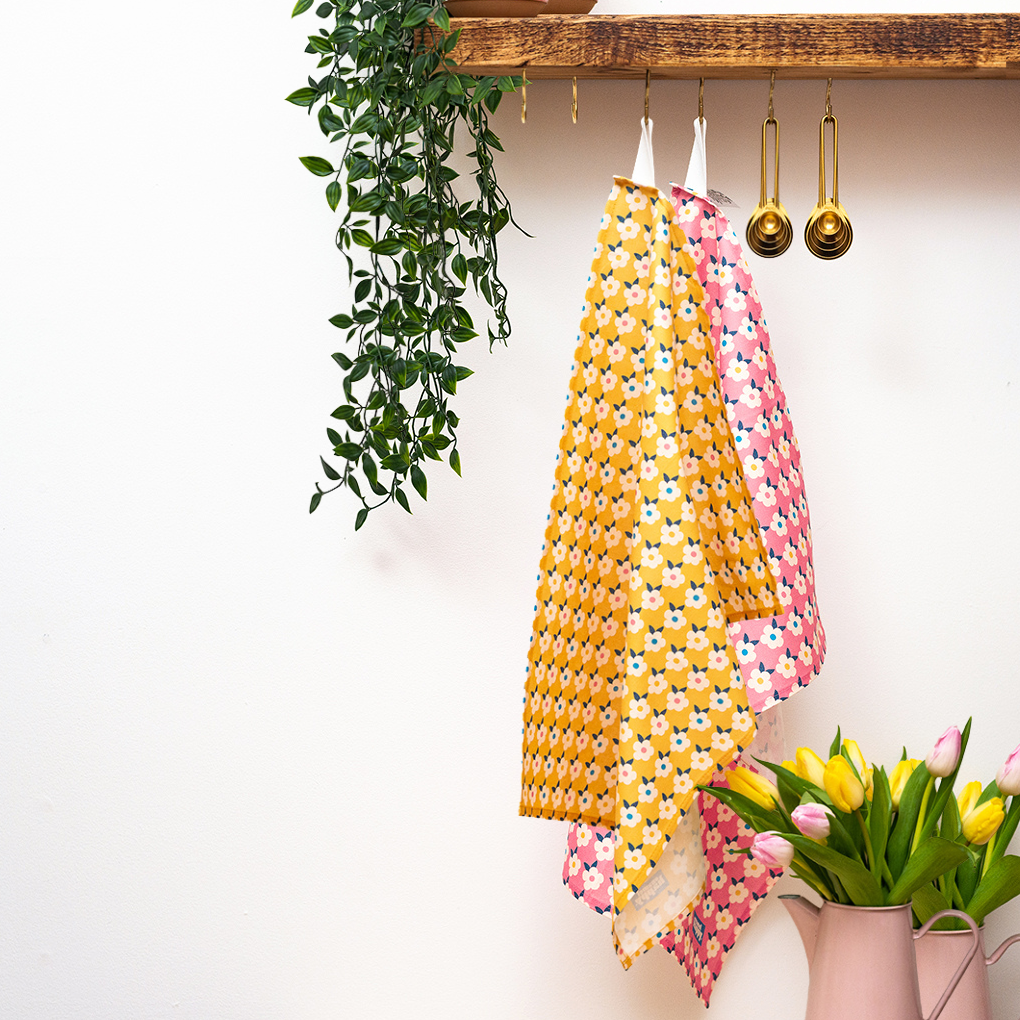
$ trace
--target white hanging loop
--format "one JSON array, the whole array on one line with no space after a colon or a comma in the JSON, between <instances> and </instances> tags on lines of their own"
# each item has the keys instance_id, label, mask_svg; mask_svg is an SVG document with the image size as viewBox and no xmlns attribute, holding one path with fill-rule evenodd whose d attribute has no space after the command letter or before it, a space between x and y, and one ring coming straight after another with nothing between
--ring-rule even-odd
<instances>
[{"instance_id":1,"label":"white hanging loop","mask_svg":"<svg viewBox=\"0 0 1020 1020\"><path fill-rule=\"evenodd\" d=\"M641 124L641 137L635 165L631 178L634 183L655 188L655 177L654 156L652 142L653 120L643 118Z\"/></svg>"}]
</instances>

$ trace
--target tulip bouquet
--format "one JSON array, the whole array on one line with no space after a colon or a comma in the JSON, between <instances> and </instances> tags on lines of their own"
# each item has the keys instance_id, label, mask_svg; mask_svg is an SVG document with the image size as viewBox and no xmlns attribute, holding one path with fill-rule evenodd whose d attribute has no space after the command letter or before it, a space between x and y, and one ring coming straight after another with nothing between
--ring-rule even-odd
<instances>
[{"instance_id":1,"label":"tulip bouquet","mask_svg":"<svg viewBox=\"0 0 1020 1020\"><path fill-rule=\"evenodd\" d=\"M748 853L770 868L788 867L827 901L860 906L889 906L909 903L919 890L938 889L934 883L953 871L958 875L972 855L967 847L950 834L951 825L937 831L949 803L970 730L969 720L962 733L954 726L943 734L924 763L903 759L891 772L868 765L855 740L842 740L838 730L825 761L809 748L798 748L795 760L778 765L760 762L775 774L775 782L742 766L728 773L730 788L701 786L701 791L722 800L758 833Z\"/></svg>"},{"instance_id":2,"label":"tulip bouquet","mask_svg":"<svg viewBox=\"0 0 1020 1020\"><path fill-rule=\"evenodd\" d=\"M939 820L940 836L963 846L968 857L932 883L914 891L913 908L917 924L922 924L938 911L952 907L965 911L980 925L989 913L1020 894L1020 857L1004 853L1020 822L1020 746L1009 755L998 772L995 780L983 787L979 781L968 782L959 795L946 801ZM936 928L955 929L965 927L957 918L947 918L936 923Z\"/></svg>"}]
</instances>

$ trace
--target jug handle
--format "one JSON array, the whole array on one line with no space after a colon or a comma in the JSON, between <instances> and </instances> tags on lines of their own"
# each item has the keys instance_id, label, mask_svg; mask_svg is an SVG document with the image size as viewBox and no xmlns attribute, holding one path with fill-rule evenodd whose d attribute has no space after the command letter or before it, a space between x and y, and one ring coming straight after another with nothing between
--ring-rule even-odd
<instances>
[{"instance_id":1,"label":"jug handle","mask_svg":"<svg viewBox=\"0 0 1020 1020\"><path fill-rule=\"evenodd\" d=\"M986 960L986 965L990 966L997 962L1012 945L1020 941L1020 934L1015 934L1004 941Z\"/></svg>"},{"instance_id":2,"label":"jug handle","mask_svg":"<svg viewBox=\"0 0 1020 1020\"><path fill-rule=\"evenodd\" d=\"M937 1020L953 992L962 978L967 968L979 950L979 933L977 924L970 916L961 911L951 909L937 912L919 929L912 934L915 940L923 936L936 922L942 918L951 916L956 917L965 922L973 934L973 943L969 951L952 978L949 984L930 1015L926 1020Z\"/></svg>"}]
</instances>

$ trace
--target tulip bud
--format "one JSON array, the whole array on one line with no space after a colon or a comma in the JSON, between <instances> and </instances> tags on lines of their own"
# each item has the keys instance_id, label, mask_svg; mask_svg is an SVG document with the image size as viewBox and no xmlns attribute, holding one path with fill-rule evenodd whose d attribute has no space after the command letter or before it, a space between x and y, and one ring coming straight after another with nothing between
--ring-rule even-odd
<instances>
[{"instance_id":1,"label":"tulip bud","mask_svg":"<svg viewBox=\"0 0 1020 1020\"><path fill-rule=\"evenodd\" d=\"M815 840L822 840L829 836L831 829L831 811L823 805L815 803L807 803L799 806L793 810L791 817L798 830L804 835Z\"/></svg>"},{"instance_id":2,"label":"tulip bud","mask_svg":"<svg viewBox=\"0 0 1020 1020\"><path fill-rule=\"evenodd\" d=\"M841 755L834 755L826 765L824 772L824 787L836 807L842 812L849 813L860 808L865 798L865 787L855 774L848 761Z\"/></svg>"},{"instance_id":3,"label":"tulip bud","mask_svg":"<svg viewBox=\"0 0 1020 1020\"><path fill-rule=\"evenodd\" d=\"M982 792L982 784L978 781L971 781L965 785L963 789L957 798L959 812L961 819L968 815L975 807Z\"/></svg>"},{"instance_id":4,"label":"tulip bud","mask_svg":"<svg viewBox=\"0 0 1020 1020\"><path fill-rule=\"evenodd\" d=\"M1001 798L994 797L970 811L962 820L962 826L964 838L973 845L982 845L987 844L1005 819L1004 804Z\"/></svg>"},{"instance_id":5,"label":"tulip bud","mask_svg":"<svg viewBox=\"0 0 1020 1020\"><path fill-rule=\"evenodd\" d=\"M900 800L906 784L913 772L920 763L919 759L904 759L897 763L889 778L893 810L899 810Z\"/></svg>"},{"instance_id":6,"label":"tulip bud","mask_svg":"<svg viewBox=\"0 0 1020 1020\"><path fill-rule=\"evenodd\" d=\"M849 739L844 739L843 746L864 786L869 799L873 792L873 785L872 770L868 768L867 764L857 742Z\"/></svg>"},{"instance_id":7,"label":"tulip bud","mask_svg":"<svg viewBox=\"0 0 1020 1020\"><path fill-rule=\"evenodd\" d=\"M801 778L810 782L820 788L824 788L824 778L825 762L812 750L805 747L797 748L796 757L797 773Z\"/></svg>"},{"instance_id":8,"label":"tulip bud","mask_svg":"<svg viewBox=\"0 0 1020 1020\"><path fill-rule=\"evenodd\" d=\"M785 760L781 762L781 767L785 769L796 775L798 774L796 762L792 760Z\"/></svg>"},{"instance_id":9,"label":"tulip bud","mask_svg":"<svg viewBox=\"0 0 1020 1020\"><path fill-rule=\"evenodd\" d=\"M788 867L792 861L795 852L793 845L787 840L774 831L756 834L750 850L750 855L770 869L778 869Z\"/></svg>"},{"instance_id":10,"label":"tulip bud","mask_svg":"<svg viewBox=\"0 0 1020 1020\"><path fill-rule=\"evenodd\" d=\"M760 775L742 766L738 766L726 774L730 789L746 797L761 807L767 810L774 810L780 795L777 787L772 782Z\"/></svg>"},{"instance_id":11,"label":"tulip bud","mask_svg":"<svg viewBox=\"0 0 1020 1020\"><path fill-rule=\"evenodd\" d=\"M997 773L996 780L997 786L1004 796L1017 796L1020 792L1020 746L1018 746L1008 757Z\"/></svg>"},{"instance_id":12,"label":"tulip bud","mask_svg":"<svg viewBox=\"0 0 1020 1020\"><path fill-rule=\"evenodd\" d=\"M932 751L924 762L931 776L943 778L952 774L956 768L960 758L962 738L960 730L953 725L938 739Z\"/></svg>"}]
</instances>

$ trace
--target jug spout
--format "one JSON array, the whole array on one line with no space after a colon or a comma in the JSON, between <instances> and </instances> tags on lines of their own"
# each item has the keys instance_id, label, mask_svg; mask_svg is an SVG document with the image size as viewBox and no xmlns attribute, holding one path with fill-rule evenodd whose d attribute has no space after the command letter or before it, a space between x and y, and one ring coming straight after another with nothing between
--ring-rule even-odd
<instances>
[{"instance_id":1,"label":"jug spout","mask_svg":"<svg viewBox=\"0 0 1020 1020\"><path fill-rule=\"evenodd\" d=\"M796 925L804 946L809 966L813 959L815 951L819 924L820 909L808 900L799 895L781 895L780 898Z\"/></svg>"}]
</instances>

